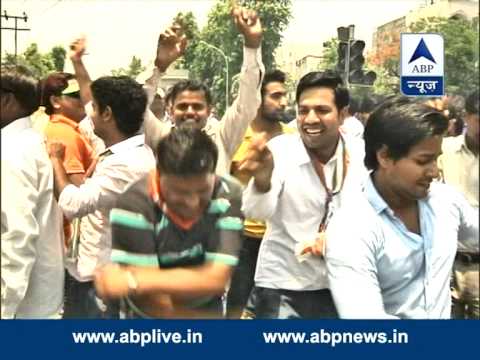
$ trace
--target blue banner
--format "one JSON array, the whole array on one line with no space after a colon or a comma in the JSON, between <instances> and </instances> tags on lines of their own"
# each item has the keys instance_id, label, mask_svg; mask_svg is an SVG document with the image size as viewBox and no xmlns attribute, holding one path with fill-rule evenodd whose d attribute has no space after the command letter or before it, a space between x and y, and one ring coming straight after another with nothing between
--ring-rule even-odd
<instances>
[{"instance_id":1,"label":"blue banner","mask_svg":"<svg viewBox=\"0 0 480 360\"><path fill-rule=\"evenodd\" d=\"M466 353L476 353L480 325L480 321L337 321L327 320L307 321L219 320L189 321L154 320L94 321L25 321L19 320L13 321L1 320L0 325L0 335L3 359L61 358L66 359L106 359L110 360L131 359L152 355L157 359L220 359L250 359L265 358L298 360L301 355L310 360L319 355L335 356L328 359L403 359L456 359Z\"/></svg>"}]
</instances>

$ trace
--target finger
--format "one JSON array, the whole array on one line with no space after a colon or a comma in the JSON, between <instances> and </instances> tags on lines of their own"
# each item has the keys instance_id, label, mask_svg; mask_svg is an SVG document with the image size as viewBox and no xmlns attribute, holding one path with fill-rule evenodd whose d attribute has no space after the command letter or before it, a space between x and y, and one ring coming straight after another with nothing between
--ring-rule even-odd
<instances>
[{"instance_id":1,"label":"finger","mask_svg":"<svg viewBox=\"0 0 480 360\"><path fill-rule=\"evenodd\" d=\"M305 247L301 252L300 255L304 255L312 252L312 247L310 246Z\"/></svg>"}]
</instances>

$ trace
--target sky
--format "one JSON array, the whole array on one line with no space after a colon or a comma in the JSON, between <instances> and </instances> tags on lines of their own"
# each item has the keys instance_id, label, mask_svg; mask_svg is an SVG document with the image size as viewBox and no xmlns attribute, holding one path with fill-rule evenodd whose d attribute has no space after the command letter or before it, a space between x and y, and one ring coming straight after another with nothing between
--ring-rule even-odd
<instances>
[{"instance_id":1,"label":"sky","mask_svg":"<svg viewBox=\"0 0 480 360\"><path fill-rule=\"evenodd\" d=\"M28 16L28 22L19 21L17 26L30 28L32 30L18 32L18 48L21 53L30 43L35 42L39 45L40 51L49 51L54 45L63 45L67 48L69 43L77 36L84 34L87 39L87 53L85 62L93 78L110 73L111 69L127 66L133 55L141 58L144 64L152 63L155 53L156 43L159 33L170 24L174 16L180 11L192 11L196 17L200 28L206 24L208 12L216 1L210 0L3 0L1 5L2 15L6 10L9 15L22 15L24 11ZM335 36L337 27L355 24L355 38L365 40L369 48L376 27L401 16L423 4L425 0L292 0L293 17L288 27L284 32L283 44L312 44L312 48ZM14 31L1 30L2 51L14 52ZM2 19L2 26L14 26L14 21ZM65 71L71 71L71 66L67 60ZM299 59L306 54L298 54Z\"/></svg>"}]
</instances>

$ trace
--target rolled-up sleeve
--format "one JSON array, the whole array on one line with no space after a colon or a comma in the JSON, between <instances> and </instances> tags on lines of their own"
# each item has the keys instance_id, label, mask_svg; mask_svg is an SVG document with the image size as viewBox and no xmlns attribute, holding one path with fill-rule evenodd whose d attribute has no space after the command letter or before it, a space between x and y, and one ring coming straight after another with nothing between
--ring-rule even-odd
<instances>
[{"instance_id":1,"label":"rolled-up sleeve","mask_svg":"<svg viewBox=\"0 0 480 360\"><path fill-rule=\"evenodd\" d=\"M455 191L456 194L454 200L455 206L459 212L460 220L460 225L458 233L458 249L461 251L465 251L475 253L480 253L479 228L479 208L475 206L470 205L464 196L460 192Z\"/></svg>"},{"instance_id":2,"label":"rolled-up sleeve","mask_svg":"<svg viewBox=\"0 0 480 360\"><path fill-rule=\"evenodd\" d=\"M238 96L230 107L226 111L220 124L219 130L219 134L230 157L232 157L243 140L244 134L250 123L255 117L261 102L261 97L260 90L265 70L262 60L261 51L261 47L255 49L244 47L243 52L243 62L239 80L239 87Z\"/></svg>"},{"instance_id":3,"label":"rolled-up sleeve","mask_svg":"<svg viewBox=\"0 0 480 360\"><path fill-rule=\"evenodd\" d=\"M276 210L282 186L282 182L275 177L275 169L273 175L272 173L271 187L269 191L264 193L257 190L254 184L254 179L252 178L243 192L242 201L242 211L247 218L252 218L265 221L269 219L273 215Z\"/></svg>"},{"instance_id":4,"label":"rolled-up sleeve","mask_svg":"<svg viewBox=\"0 0 480 360\"><path fill-rule=\"evenodd\" d=\"M71 184L65 187L59 197L59 205L65 216L69 219L78 218L102 209L112 209L118 196L132 180L132 176L131 171L126 164L114 164L104 167L93 177L87 179L79 188Z\"/></svg>"}]
</instances>

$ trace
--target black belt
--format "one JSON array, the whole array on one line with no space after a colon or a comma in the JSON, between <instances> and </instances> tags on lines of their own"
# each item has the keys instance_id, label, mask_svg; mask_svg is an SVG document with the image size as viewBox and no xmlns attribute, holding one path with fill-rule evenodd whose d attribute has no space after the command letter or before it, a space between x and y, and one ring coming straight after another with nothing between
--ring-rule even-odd
<instances>
[{"instance_id":1,"label":"black belt","mask_svg":"<svg viewBox=\"0 0 480 360\"><path fill-rule=\"evenodd\" d=\"M480 254L478 253L471 253L461 252L457 252L455 259L458 261L469 264L472 263L480 263Z\"/></svg>"}]
</instances>

